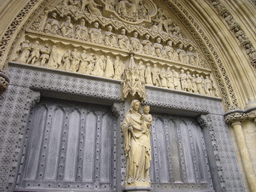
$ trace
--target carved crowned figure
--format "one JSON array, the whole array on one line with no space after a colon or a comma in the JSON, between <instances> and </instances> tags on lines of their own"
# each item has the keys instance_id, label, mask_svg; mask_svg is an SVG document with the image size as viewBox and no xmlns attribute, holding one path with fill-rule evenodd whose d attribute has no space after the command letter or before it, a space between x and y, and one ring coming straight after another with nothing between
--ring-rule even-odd
<instances>
[{"instance_id":1,"label":"carved crowned figure","mask_svg":"<svg viewBox=\"0 0 256 192\"><path fill-rule=\"evenodd\" d=\"M124 121L122 127L124 136L126 156L127 162L127 173L125 183L125 187L135 187L137 186L150 187L149 169L150 165L151 157L150 136L150 127L152 123L152 117L149 113L150 107L144 107L144 114L141 113L140 108L140 100L133 100L131 104L130 110L126 113Z\"/></svg>"}]
</instances>

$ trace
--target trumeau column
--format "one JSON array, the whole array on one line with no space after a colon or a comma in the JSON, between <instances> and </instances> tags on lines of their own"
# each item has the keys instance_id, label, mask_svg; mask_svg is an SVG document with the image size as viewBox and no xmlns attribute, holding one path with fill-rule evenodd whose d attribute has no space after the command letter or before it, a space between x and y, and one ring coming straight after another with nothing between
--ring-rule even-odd
<instances>
[{"instance_id":1,"label":"trumeau column","mask_svg":"<svg viewBox=\"0 0 256 192\"><path fill-rule=\"evenodd\" d=\"M239 152L241 157L243 168L244 168L250 190L251 191L256 191L256 178L252 162L245 139L244 133L243 130L243 122L248 119L251 120L255 121L255 115L253 116L254 112L247 112L249 113L238 111L231 113L225 115L225 121L229 124L231 125L234 130L235 135L237 144L239 149Z\"/></svg>"}]
</instances>

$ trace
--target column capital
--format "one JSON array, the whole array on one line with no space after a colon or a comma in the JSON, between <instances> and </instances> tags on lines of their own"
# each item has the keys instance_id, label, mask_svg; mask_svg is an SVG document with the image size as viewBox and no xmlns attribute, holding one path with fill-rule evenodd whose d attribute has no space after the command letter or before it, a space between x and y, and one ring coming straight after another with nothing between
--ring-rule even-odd
<instances>
[{"instance_id":1,"label":"column capital","mask_svg":"<svg viewBox=\"0 0 256 192\"><path fill-rule=\"evenodd\" d=\"M255 122L256 122L256 108L250 108L252 109L243 110L237 109L239 110L233 110L228 112L224 114L225 122L228 124L232 124L233 126L233 124L238 122L242 123L240 122L247 120L251 120Z\"/></svg>"}]
</instances>

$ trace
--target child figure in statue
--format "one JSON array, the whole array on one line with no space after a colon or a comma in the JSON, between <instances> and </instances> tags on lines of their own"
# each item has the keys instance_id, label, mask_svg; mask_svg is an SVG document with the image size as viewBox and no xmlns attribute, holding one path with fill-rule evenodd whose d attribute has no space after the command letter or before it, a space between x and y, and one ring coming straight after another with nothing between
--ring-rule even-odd
<instances>
[{"instance_id":1,"label":"child figure in statue","mask_svg":"<svg viewBox=\"0 0 256 192\"><path fill-rule=\"evenodd\" d=\"M153 115L149 114L150 110L150 106L149 105L145 105L143 108L143 111L144 115L143 113L142 117L144 120L143 127L142 125L143 133L145 133L146 135L150 135L150 127L152 124L152 116Z\"/></svg>"}]
</instances>

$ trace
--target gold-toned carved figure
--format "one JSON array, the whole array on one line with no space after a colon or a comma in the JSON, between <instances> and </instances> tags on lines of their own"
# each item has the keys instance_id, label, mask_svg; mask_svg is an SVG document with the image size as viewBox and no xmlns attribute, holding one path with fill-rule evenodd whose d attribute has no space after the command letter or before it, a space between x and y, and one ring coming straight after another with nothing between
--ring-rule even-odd
<instances>
[{"instance_id":1,"label":"gold-toned carved figure","mask_svg":"<svg viewBox=\"0 0 256 192\"><path fill-rule=\"evenodd\" d=\"M77 26L76 29L75 34L75 38L80 40L87 41L88 39L88 30L86 26L85 25L85 19L81 19L80 23L81 24Z\"/></svg>"},{"instance_id":2,"label":"gold-toned carved figure","mask_svg":"<svg viewBox=\"0 0 256 192\"><path fill-rule=\"evenodd\" d=\"M156 42L153 47L154 47L155 51L155 55L158 57L162 57L162 53L163 45L161 43L161 38L159 37L157 37Z\"/></svg>"},{"instance_id":3,"label":"gold-toned carved figure","mask_svg":"<svg viewBox=\"0 0 256 192\"><path fill-rule=\"evenodd\" d=\"M153 85L152 80L151 70L150 63L148 63L146 64L145 75L145 83L148 85Z\"/></svg>"},{"instance_id":4,"label":"gold-toned carved figure","mask_svg":"<svg viewBox=\"0 0 256 192\"><path fill-rule=\"evenodd\" d=\"M31 63L32 65L36 63L37 62L38 62L40 55L40 49L39 42L37 41L35 41L35 43L31 45L31 52L29 57L26 63Z\"/></svg>"},{"instance_id":5,"label":"gold-toned carved figure","mask_svg":"<svg viewBox=\"0 0 256 192\"><path fill-rule=\"evenodd\" d=\"M107 29L108 29L105 33L105 45L107 46L111 46L116 48L118 47L117 44L116 36L112 31L113 28L110 24Z\"/></svg>"},{"instance_id":6,"label":"gold-toned carved figure","mask_svg":"<svg viewBox=\"0 0 256 192\"><path fill-rule=\"evenodd\" d=\"M132 36L130 40L131 44L130 42L131 46L131 50L138 53L143 53L143 45L141 44L139 39L138 38L138 33L136 30L133 34L133 38Z\"/></svg>"},{"instance_id":7,"label":"gold-toned carved figure","mask_svg":"<svg viewBox=\"0 0 256 192\"><path fill-rule=\"evenodd\" d=\"M125 35L126 33L126 31L123 27L121 30L121 34L120 34L117 36L118 40L118 45L120 49L122 49L129 50L130 49L130 45L129 38Z\"/></svg>"},{"instance_id":8,"label":"gold-toned carved figure","mask_svg":"<svg viewBox=\"0 0 256 192\"><path fill-rule=\"evenodd\" d=\"M97 8L100 7L102 6L94 2L96 1L93 0L82 0L81 10L82 12L86 11L90 13L91 14L99 16L101 16L101 11Z\"/></svg>"},{"instance_id":9,"label":"gold-toned carved figure","mask_svg":"<svg viewBox=\"0 0 256 192\"><path fill-rule=\"evenodd\" d=\"M20 56L17 61L21 63L26 63L26 62L28 59L30 52L31 47L29 43L29 40L25 40L25 41L21 43L21 48L20 53L21 51Z\"/></svg>"},{"instance_id":10,"label":"gold-toned carved figure","mask_svg":"<svg viewBox=\"0 0 256 192\"><path fill-rule=\"evenodd\" d=\"M73 52L71 54L71 64L70 71L73 72L77 72L79 68L80 60L81 60L76 48L74 48Z\"/></svg>"},{"instance_id":11,"label":"gold-toned carved figure","mask_svg":"<svg viewBox=\"0 0 256 192\"><path fill-rule=\"evenodd\" d=\"M167 86L166 72L164 68L161 69L163 70L161 70L159 75L161 80L161 86L164 88L168 87Z\"/></svg>"},{"instance_id":12,"label":"gold-toned carved figure","mask_svg":"<svg viewBox=\"0 0 256 192\"><path fill-rule=\"evenodd\" d=\"M180 77L178 72L176 72L173 68L172 73L173 73L173 77L174 89L176 90L181 90Z\"/></svg>"},{"instance_id":13,"label":"gold-toned carved figure","mask_svg":"<svg viewBox=\"0 0 256 192\"><path fill-rule=\"evenodd\" d=\"M62 57L63 65L63 69L66 71L70 71L71 61L72 57L71 54L71 50L67 50L63 55Z\"/></svg>"},{"instance_id":14,"label":"gold-toned carved figure","mask_svg":"<svg viewBox=\"0 0 256 192\"><path fill-rule=\"evenodd\" d=\"M171 70L170 71L170 67L167 67L166 75L167 81L167 87L170 89L174 89L173 74Z\"/></svg>"},{"instance_id":15,"label":"gold-toned carved figure","mask_svg":"<svg viewBox=\"0 0 256 192\"><path fill-rule=\"evenodd\" d=\"M56 19L57 17L57 15L54 11L52 14L52 18L50 18L48 19L44 28L44 32L54 34L52 35L56 35L58 32L60 26L58 20Z\"/></svg>"},{"instance_id":16,"label":"gold-toned carved figure","mask_svg":"<svg viewBox=\"0 0 256 192\"><path fill-rule=\"evenodd\" d=\"M91 74L97 76L103 77L104 76L104 72L106 67L105 63L105 59L104 55L101 55L97 60L95 64L94 68Z\"/></svg>"},{"instance_id":17,"label":"gold-toned carved figure","mask_svg":"<svg viewBox=\"0 0 256 192\"><path fill-rule=\"evenodd\" d=\"M50 49L48 44L46 43L44 47L41 48L41 54L40 58L41 60L41 64L39 65L44 66L46 64L49 59L50 55Z\"/></svg>"},{"instance_id":18,"label":"gold-toned carved figure","mask_svg":"<svg viewBox=\"0 0 256 192\"><path fill-rule=\"evenodd\" d=\"M152 81L154 86L158 86L161 87L161 83L159 75L160 75L160 73L159 69L158 69L156 64L154 64L153 67L152 71L151 69L152 77Z\"/></svg>"},{"instance_id":19,"label":"gold-toned carved figure","mask_svg":"<svg viewBox=\"0 0 256 192\"><path fill-rule=\"evenodd\" d=\"M123 71L121 63L119 56L116 56L116 58L114 62L114 66L115 72L114 79L121 80L121 78Z\"/></svg>"},{"instance_id":20,"label":"gold-toned carved figure","mask_svg":"<svg viewBox=\"0 0 256 192\"><path fill-rule=\"evenodd\" d=\"M60 65L60 58L61 58L57 51L57 49L56 45L53 45L52 50L51 48L51 53L49 58L48 67L50 68L57 69Z\"/></svg>"},{"instance_id":21,"label":"gold-toned carved figure","mask_svg":"<svg viewBox=\"0 0 256 192\"><path fill-rule=\"evenodd\" d=\"M127 190L130 187L140 187L149 188L150 186L149 170L151 158L150 136L150 127L152 123L152 117L149 113L150 108L145 106L144 109L144 114L141 113L140 108L140 100L133 100L131 104L130 110L126 113L122 128L124 136L125 146L127 165L127 173L125 182L124 186Z\"/></svg>"},{"instance_id":22,"label":"gold-toned carved figure","mask_svg":"<svg viewBox=\"0 0 256 192\"><path fill-rule=\"evenodd\" d=\"M144 54L151 54L152 52L152 44L150 40L148 39L150 39L150 35L148 34L146 34L145 37L146 39L142 41L143 48Z\"/></svg>"},{"instance_id":23,"label":"gold-toned carved figure","mask_svg":"<svg viewBox=\"0 0 256 192\"><path fill-rule=\"evenodd\" d=\"M72 38L74 35L73 28L73 24L71 22L71 17L69 16L67 16L66 22L64 22L62 23L60 28L61 34L62 36Z\"/></svg>"},{"instance_id":24,"label":"gold-toned carved figure","mask_svg":"<svg viewBox=\"0 0 256 192\"><path fill-rule=\"evenodd\" d=\"M110 58L111 57L107 56L106 61L105 76L105 77L109 78L113 78L114 76L114 68L113 63Z\"/></svg>"},{"instance_id":25,"label":"gold-toned carved figure","mask_svg":"<svg viewBox=\"0 0 256 192\"><path fill-rule=\"evenodd\" d=\"M83 50L81 54L80 55L81 62L80 63L79 71L77 72L84 74L86 73L88 65L88 60L86 52L86 50Z\"/></svg>"},{"instance_id":26,"label":"gold-toned carved figure","mask_svg":"<svg viewBox=\"0 0 256 192\"><path fill-rule=\"evenodd\" d=\"M94 28L91 28L89 32L91 42L93 43L102 44L103 40L101 29L99 29L99 23L97 22L94 23Z\"/></svg>"}]
</instances>

